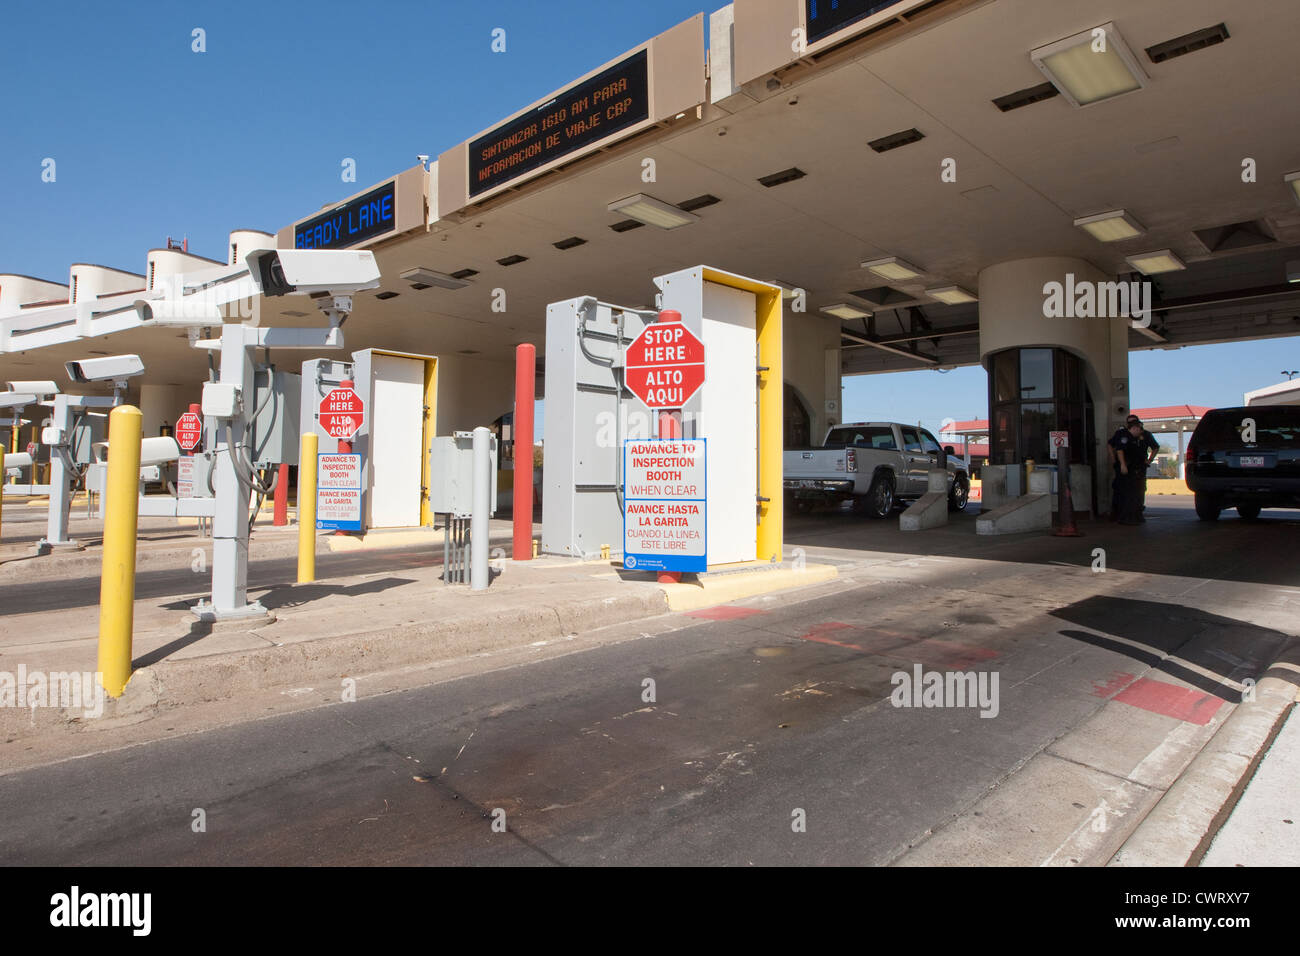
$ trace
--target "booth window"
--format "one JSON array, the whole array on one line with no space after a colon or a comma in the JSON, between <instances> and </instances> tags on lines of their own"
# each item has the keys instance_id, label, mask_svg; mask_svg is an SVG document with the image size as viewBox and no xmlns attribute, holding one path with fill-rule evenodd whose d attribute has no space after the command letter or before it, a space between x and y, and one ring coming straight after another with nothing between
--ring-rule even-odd
<instances>
[{"instance_id":1,"label":"booth window","mask_svg":"<svg viewBox=\"0 0 1300 956\"><path fill-rule=\"evenodd\" d=\"M1002 351L991 356L989 382L991 422L990 435L990 462L996 464L1018 464L1030 459L1043 464L1051 464L1051 431L1066 431L1069 435L1070 461L1090 464L1092 455L1090 419L1091 401L1084 378L1082 360L1071 352L1057 348L1023 348Z\"/></svg>"}]
</instances>

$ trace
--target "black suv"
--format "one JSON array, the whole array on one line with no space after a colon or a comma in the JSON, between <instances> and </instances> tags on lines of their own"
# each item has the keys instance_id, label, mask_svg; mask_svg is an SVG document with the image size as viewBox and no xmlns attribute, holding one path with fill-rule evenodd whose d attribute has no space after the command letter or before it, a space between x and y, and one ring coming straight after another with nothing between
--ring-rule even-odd
<instances>
[{"instance_id":1,"label":"black suv","mask_svg":"<svg viewBox=\"0 0 1300 956\"><path fill-rule=\"evenodd\" d=\"M1188 445L1186 459L1186 483L1195 494L1195 510L1202 520L1216 521L1222 509L1235 506L1242 519L1254 520L1265 507L1300 508L1300 406L1250 406L1210 410L1199 422Z\"/></svg>"}]
</instances>

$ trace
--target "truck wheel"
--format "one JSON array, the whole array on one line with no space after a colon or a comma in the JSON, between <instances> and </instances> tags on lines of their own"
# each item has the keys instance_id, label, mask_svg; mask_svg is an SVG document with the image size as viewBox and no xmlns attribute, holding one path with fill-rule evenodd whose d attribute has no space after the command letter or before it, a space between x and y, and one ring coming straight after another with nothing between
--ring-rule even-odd
<instances>
[{"instance_id":1,"label":"truck wheel","mask_svg":"<svg viewBox=\"0 0 1300 956\"><path fill-rule=\"evenodd\" d=\"M1251 503L1249 504L1241 504L1237 505L1237 510L1240 517L1245 520L1250 521L1257 519L1262 507L1258 504Z\"/></svg>"},{"instance_id":2,"label":"truck wheel","mask_svg":"<svg viewBox=\"0 0 1300 956\"><path fill-rule=\"evenodd\" d=\"M863 509L872 518L881 519L888 518L893 511L895 500L895 483L892 476L881 475L874 480L865 499Z\"/></svg>"},{"instance_id":3,"label":"truck wheel","mask_svg":"<svg viewBox=\"0 0 1300 956\"><path fill-rule=\"evenodd\" d=\"M1218 520L1222 507L1220 499L1214 495L1202 492L1197 492L1194 497L1195 509L1199 518L1204 521L1214 521Z\"/></svg>"},{"instance_id":4,"label":"truck wheel","mask_svg":"<svg viewBox=\"0 0 1300 956\"><path fill-rule=\"evenodd\" d=\"M959 475L954 477L953 485L948 497L948 509L952 512L961 512L965 510L969 499L970 487L969 479Z\"/></svg>"}]
</instances>

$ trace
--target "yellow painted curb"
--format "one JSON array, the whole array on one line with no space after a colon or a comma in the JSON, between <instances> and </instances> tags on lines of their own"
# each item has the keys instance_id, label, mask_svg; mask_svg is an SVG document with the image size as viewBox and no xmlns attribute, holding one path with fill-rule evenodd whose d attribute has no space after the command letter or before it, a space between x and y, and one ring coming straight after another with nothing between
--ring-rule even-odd
<instances>
[{"instance_id":1,"label":"yellow painted curb","mask_svg":"<svg viewBox=\"0 0 1300 956\"><path fill-rule=\"evenodd\" d=\"M836 578L838 573L834 565L808 564L800 570L793 569L759 570L706 576L698 582L657 585L665 594L670 609L674 611L696 610L774 591L802 587L824 582Z\"/></svg>"}]
</instances>

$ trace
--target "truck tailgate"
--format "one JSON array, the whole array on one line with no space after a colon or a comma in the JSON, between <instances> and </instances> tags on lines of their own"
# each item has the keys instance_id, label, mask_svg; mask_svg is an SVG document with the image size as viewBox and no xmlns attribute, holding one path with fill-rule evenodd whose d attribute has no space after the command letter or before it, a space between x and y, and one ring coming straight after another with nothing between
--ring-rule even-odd
<instances>
[{"instance_id":1,"label":"truck tailgate","mask_svg":"<svg viewBox=\"0 0 1300 956\"><path fill-rule=\"evenodd\" d=\"M851 477L846 468L846 449L814 449L787 451L783 452L783 475L784 479L801 478L838 478Z\"/></svg>"}]
</instances>

